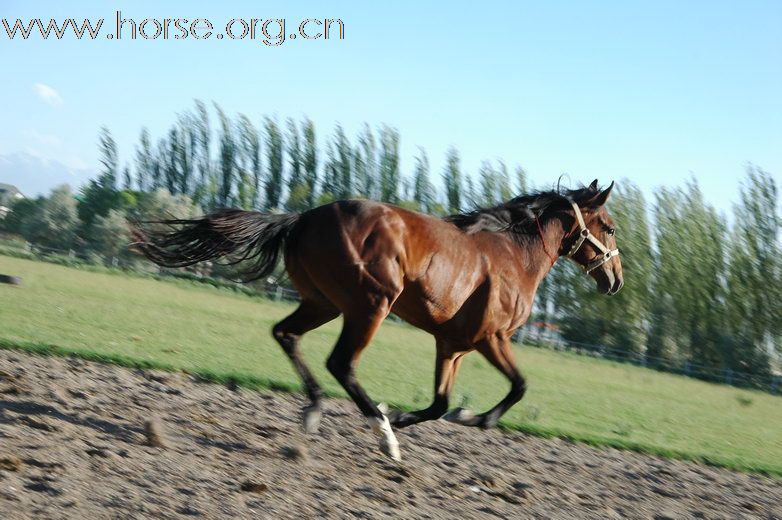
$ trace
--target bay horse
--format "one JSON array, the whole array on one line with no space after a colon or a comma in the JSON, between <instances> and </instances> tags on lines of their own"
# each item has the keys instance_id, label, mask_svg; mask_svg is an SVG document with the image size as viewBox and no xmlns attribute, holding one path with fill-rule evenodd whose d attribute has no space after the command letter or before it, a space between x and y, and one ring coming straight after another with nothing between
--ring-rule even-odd
<instances>
[{"instance_id":1,"label":"bay horse","mask_svg":"<svg viewBox=\"0 0 782 520\"><path fill-rule=\"evenodd\" d=\"M526 382L516 366L510 337L529 317L537 287L560 256L570 257L594 279L601 294L615 294L624 284L614 233L614 223L604 207L614 185L600 191L596 179L590 186L572 190L554 190L519 196L497 206L440 218L365 199L337 201L299 214L278 214L226 209L195 219L162 221L163 229L141 224L134 229L135 245L152 261L165 267L182 267L225 256L250 267L244 273L249 280L270 276L282 253L286 272L302 298L297 309L273 327L273 334L299 375L311 403L303 409L302 422L305 432L317 432L321 417L322 390L300 355L300 340L304 334L342 315L345 323L326 366L369 421L385 454L399 461L401 452L391 426L399 428L445 416L448 410L448 399L464 355L476 349L510 381L510 392L492 409L477 415L461 410L447 415L451 420L469 426L491 427L525 394ZM383 409L371 400L354 375L360 356L390 312L435 337L436 353L434 400L426 409L410 412Z\"/></svg>"}]
</instances>

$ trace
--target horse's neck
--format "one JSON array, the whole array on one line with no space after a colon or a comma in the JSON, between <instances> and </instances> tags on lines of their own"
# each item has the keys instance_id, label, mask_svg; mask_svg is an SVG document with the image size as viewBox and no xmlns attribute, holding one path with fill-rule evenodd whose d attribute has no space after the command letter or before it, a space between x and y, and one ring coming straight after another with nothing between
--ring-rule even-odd
<instances>
[{"instance_id":1,"label":"horse's neck","mask_svg":"<svg viewBox=\"0 0 782 520\"><path fill-rule=\"evenodd\" d=\"M556 262L559 257L562 242L565 232L561 221L557 219L551 219L542 228L542 237L545 242L545 248L540 236L536 237L522 246L526 250L527 258L527 271L529 275L534 282L536 288L550 271L553 267L552 256Z\"/></svg>"}]
</instances>

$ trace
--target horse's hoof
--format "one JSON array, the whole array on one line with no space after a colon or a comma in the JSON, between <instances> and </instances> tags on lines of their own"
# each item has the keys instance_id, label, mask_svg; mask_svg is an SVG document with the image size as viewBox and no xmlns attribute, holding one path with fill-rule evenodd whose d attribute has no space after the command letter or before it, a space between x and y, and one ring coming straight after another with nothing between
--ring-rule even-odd
<instances>
[{"instance_id":1,"label":"horse's hoof","mask_svg":"<svg viewBox=\"0 0 782 520\"><path fill-rule=\"evenodd\" d=\"M377 405L377 406L381 413L387 417L389 421L392 426L396 426L396 424L403 416L408 415L403 412L394 408L390 408L386 403L381 403Z\"/></svg>"},{"instance_id":2,"label":"horse's hoof","mask_svg":"<svg viewBox=\"0 0 782 520\"><path fill-rule=\"evenodd\" d=\"M379 438L379 443L381 451L390 458L396 461L401 461L401 457L398 440L394 434L388 418L384 415L380 417L370 417L369 421L371 429Z\"/></svg>"},{"instance_id":3,"label":"horse's hoof","mask_svg":"<svg viewBox=\"0 0 782 520\"><path fill-rule=\"evenodd\" d=\"M311 405L306 407L302 411L302 428L306 434L313 434L318 432L322 416L322 413L319 405Z\"/></svg>"},{"instance_id":4,"label":"horse's hoof","mask_svg":"<svg viewBox=\"0 0 782 520\"><path fill-rule=\"evenodd\" d=\"M385 403L380 403L376 406L380 412L387 417L391 425L395 427L399 426L399 421L407 414L397 409L391 408Z\"/></svg>"},{"instance_id":5,"label":"horse's hoof","mask_svg":"<svg viewBox=\"0 0 782 520\"><path fill-rule=\"evenodd\" d=\"M398 442L396 440L389 442L384 439L380 441L380 447L382 452L393 460L397 462L401 462L401 455Z\"/></svg>"},{"instance_id":6,"label":"horse's hoof","mask_svg":"<svg viewBox=\"0 0 782 520\"><path fill-rule=\"evenodd\" d=\"M445 414L442 418L447 421L459 424L469 424L476 418L475 414L471 411L467 409L459 407Z\"/></svg>"},{"instance_id":7,"label":"horse's hoof","mask_svg":"<svg viewBox=\"0 0 782 520\"><path fill-rule=\"evenodd\" d=\"M483 429L491 429L495 427L500 419L495 415L488 414L482 417L482 422L478 425Z\"/></svg>"},{"instance_id":8,"label":"horse's hoof","mask_svg":"<svg viewBox=\"0 0 782 520\"><path fill-rule=\"evenodd\" d=\"M405 413L398 410L392 410L386 415L389 419L390 424L395 428L403 428L413 423L414 416L411 414Z\"/></svg>"}]
</instances>

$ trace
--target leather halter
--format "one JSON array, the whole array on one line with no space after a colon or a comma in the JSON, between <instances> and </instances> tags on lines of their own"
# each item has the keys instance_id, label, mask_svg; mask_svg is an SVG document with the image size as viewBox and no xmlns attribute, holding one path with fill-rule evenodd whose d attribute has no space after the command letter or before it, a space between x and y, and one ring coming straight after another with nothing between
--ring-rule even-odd
<instances>
[{"instance_id":1,"label":"leather halter","mask_svg":"<svg viewBox=\"0 0 782 520\"><path fill-rule=\"evenodd\" d=\"M574 213L579 227L579 231L574 242L566 256L571 259L579 250L585 241L589 241L601 254L585 265L577 264L588 274L597 268L609 261L612 257L619 256L619 249L610 249L592 234L586 226L579 206L573 200L568 199L574 210Z\"/></svg>"}]
</instances>

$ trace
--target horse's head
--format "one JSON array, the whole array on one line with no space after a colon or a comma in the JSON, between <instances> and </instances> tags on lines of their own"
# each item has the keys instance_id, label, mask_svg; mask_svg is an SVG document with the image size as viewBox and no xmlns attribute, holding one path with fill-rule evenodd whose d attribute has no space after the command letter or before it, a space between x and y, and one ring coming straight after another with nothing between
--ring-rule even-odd
<instances>
[{"instance_id":1,"label":"horse's head","mask_svg":"<svg viewBox=\"0 0 782 520\"><path fill-rule=\"evenodd\" d=\"M566 235L563 242L565 254L578 264L588 274L595 279L599 292L610 295L616 294L623 287L623 272L615 237L615 226L605 206L614 185L613 181L607 189L600 191L596 179L583 193L578 200L570 200L574 219L573 227Z\"/></svg>"}]
</instances>

